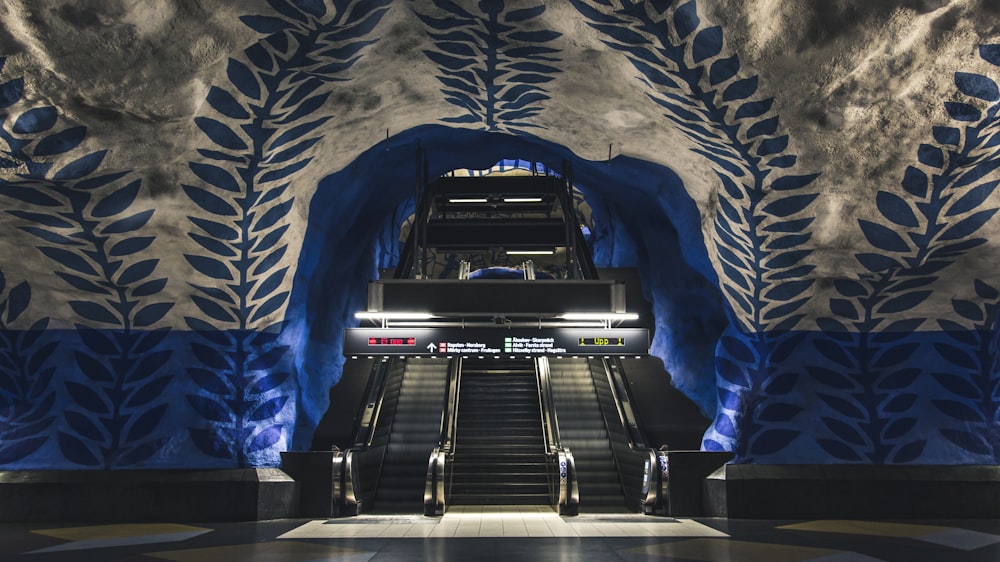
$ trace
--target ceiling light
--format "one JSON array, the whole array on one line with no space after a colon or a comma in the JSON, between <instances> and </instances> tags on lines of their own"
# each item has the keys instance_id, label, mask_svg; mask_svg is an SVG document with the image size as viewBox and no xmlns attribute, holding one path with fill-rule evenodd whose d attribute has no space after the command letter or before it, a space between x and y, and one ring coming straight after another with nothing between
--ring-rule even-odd
<instances>
[{"instance_id":1,"label":"ceiling light","mask_svg":"<svg viewBox=\"0 0 1000 562\"><path fill-rule=\"evenodd\" d=\"M566 313L560 316L559 318L567 320L602 320L613 321L636 320L640 317L637 313L599 313Z\"/></svg>"},{"instance_id":2,"label":"ceiling light","mask_svg":"<svg viewBox=\"0 0 1000 562\"><path fill-rule=\"evenodd\" d=\"M435 317L429 313L409 312L372 312L362 311L355 313L355 318L362 320L426 320Z\"/></svg>"},{"instance_id":3,"label":"ceiling light","mask_svg":"<svg viewBox=\"0 0 1000 562\"><path fill-rule=\"evenodd\" d=\"M506 253L509 255L553 255L555 250L508 250Z\"/></svg>"},{"instance_id":4,"label":"ceiling light","mask_svg":"<svg viewBox=\"0 0 1000 562\"><path fill-rule=\"evenodd\" d=\"M488 203L488 198L452 198L447 201L452 204L483 204Z\"/></svg>"},{"instance_id":5,"label":"ceiling light","mask_svg":"<svg viewBox=\"0 0 1000 562\"><path fill-rule=\"evenodd\" d=\"M516 197L506 198L506 197L502 200L506 203L539 203L544 200L540 197Z\"/></svg>"}]
</instances>

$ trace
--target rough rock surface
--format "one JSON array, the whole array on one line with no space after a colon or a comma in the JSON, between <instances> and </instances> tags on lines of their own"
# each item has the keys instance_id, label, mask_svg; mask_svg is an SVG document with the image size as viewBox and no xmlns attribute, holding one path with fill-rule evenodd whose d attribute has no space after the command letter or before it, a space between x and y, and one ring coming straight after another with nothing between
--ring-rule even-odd
<instances>
[{"instance_id":1,"label":"rough rock surface","mask_svg":"<svg viewBox=\"0 0 1000 562\"><path fill-rule=\"evenodd\" d=\"M606 231L595 250L605 265L640 266L657 315L656 351L674 374L674 382L715 419L704 446L732 450L747 462L982 462L1000 457L996 346L998 230L1000 31L1000 2L993 0L679 1L389 0L0 0L0 168L3 329L11 338L32 327L69 333L51 366L32 348L8 348L36 362L1 385L0 432L0 464L35 466L188 466L274 463L278 449L305 447L339 373L339 332L381 259L372 248L410 197L416 144L428 149L433 171L488 167L502 158L574 163L577 182ZM247 340L284 322L281 337ZM80 387L88 380L108 388L93 395ZM232 338L198 339L213 328ZM66 419L52 417L55 406L71 411Z\"/></svg>"}]
</instances>

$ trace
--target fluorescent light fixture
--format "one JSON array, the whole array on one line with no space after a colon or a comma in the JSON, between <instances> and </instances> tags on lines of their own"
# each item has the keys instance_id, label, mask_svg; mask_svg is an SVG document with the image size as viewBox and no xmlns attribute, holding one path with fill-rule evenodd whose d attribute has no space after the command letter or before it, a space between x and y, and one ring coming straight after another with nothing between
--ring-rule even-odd
<instances>
[{"instance_id":1,"label":"fluorescent light fixture","mask_svg":"<svg viewBox=\"0 0 1000 562\"><path fill-rule=\"evenodd\" d=\"M509 255L551 255L555 254L553 250L508 250L506 253Z\"/></svg>"},{"instance_id":2,"label":"fluorescent light fixture","mask_svg":"<svg viewBox=\"0 0 1000 562\"><path fill-rule=\"evenodd\" d=\"M362 320L426 320L435 317L429 313L407 312L373 312L361 311L355 313L355 318Z\"/></svg>"},{"instance_id":3,"label":"fluorescent light fixture","mask_svg":"<svg viewBox=\"0 0 1000 562\"><path fill-rule=\"evenodd\" d=\"M538 203L543 201L542 197L512 197L508 198L506 197L502 200L506 203Z\"/></svg>"},{"instance_id":4,"label":"fluorescent light fixture","mask_svg":"<svg viewBox=\"0 0 1000 562\"><path fill-rule=\"evenodd\" d=\"M488 202L488 198L452 198L447 201L453 204L484 204Z\"/></svg>"},{"instance_id":5,"label":"fluorescent light fixture","mask_svg":"<svg viewBox=\"0 0 1000 562\"><path fill-rule=\"evenodd\" d=\"M600 320L613 321L636 320L639 318L638 313L566 313L558 317L567 320Z\"/></svg>"}]
</instances>

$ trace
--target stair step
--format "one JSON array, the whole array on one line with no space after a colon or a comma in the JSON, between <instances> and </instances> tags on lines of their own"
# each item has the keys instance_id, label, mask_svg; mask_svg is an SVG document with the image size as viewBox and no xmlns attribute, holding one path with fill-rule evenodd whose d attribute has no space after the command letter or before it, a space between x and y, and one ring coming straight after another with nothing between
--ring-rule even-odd
<instances>
[{"instance_id":1,"label":"stair step","mask_svg":"<svg viewBox=\"0 0 1000 562\"><path fill-rule=\"evenodd\" d=\"M456 447L451 467L452 487L449 501L454 505L470 505L549 504L549 478L547 474L536 378L533 361L488 361L464 360L457 422Z\"/></svg>"}]
</instances>

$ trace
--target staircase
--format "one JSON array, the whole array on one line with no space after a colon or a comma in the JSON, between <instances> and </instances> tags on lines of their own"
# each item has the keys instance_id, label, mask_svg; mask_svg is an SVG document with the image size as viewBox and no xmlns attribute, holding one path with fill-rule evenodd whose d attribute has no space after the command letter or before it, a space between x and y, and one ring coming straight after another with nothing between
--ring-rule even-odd
<instances>
[{"instance_id":1,"label":"staircase","mask_svg":"<svg viewBox=\"0 0 1000 562\"><path fill-rule=\"evenodd\" d=\"M465 359L462 367L454 458L452 466L450 505L548 505L550 501L535 366L532 360L481 360Z\"/></svg>"}]
</instances>

